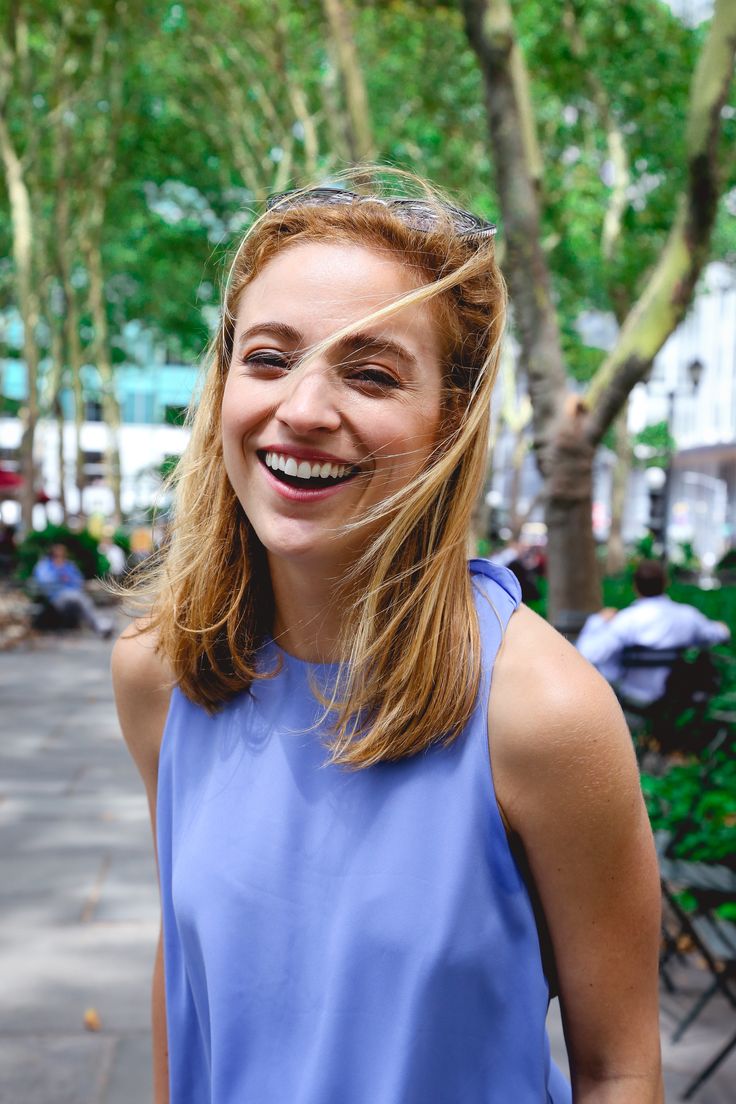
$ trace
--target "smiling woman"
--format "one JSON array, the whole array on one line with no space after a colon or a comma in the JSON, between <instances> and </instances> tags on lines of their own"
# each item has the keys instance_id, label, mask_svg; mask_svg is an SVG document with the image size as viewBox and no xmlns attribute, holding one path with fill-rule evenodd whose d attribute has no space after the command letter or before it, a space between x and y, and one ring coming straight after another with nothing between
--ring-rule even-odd
<instances>
[{"instance_id":1,"label":"smiling woman","mask_svg":"<svg viewBox=\"0 0 736 1104\"><path fill-rule=\"evenodd\" d=\"M154 978L155 1104L423 1104L654 1103L660 1100L657 1010L658 880L630 740L608 688L564 640L520 605L518 585L506 570L466 558L470 518L486 469L490 402L504 320L506 292L493 255L493 229L415 181L418 199L367 187L359 192L317 188L274 198L237 249L226 288L222 316L187 454L177 469L175 528L160 565L137 586L148 614L116 644L113 672L122 727L148 792L157 847L163 922ZM552 985L560 989L573 1090L550 1060L544 1023ZM382 171L398 191L407 178Z\"/></svg>"}]
</instances>

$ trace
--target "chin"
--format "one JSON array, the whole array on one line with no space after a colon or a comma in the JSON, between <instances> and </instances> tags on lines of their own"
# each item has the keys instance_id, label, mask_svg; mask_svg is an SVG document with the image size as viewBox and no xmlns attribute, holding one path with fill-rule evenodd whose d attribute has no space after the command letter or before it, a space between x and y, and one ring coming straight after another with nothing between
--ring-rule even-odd
<instances>
[{"instance_id":1,"label":"chin","mask_svg":"<svg viewBox=\"0 0 736 1104\"><path fill-rule=\"evenodd\" d=\"M255 531L270 559L286 561L305 565L322 562L333 563L340 555L340 546L327 534L290 533L262 532Z\"/></svg>"}]
</instances>

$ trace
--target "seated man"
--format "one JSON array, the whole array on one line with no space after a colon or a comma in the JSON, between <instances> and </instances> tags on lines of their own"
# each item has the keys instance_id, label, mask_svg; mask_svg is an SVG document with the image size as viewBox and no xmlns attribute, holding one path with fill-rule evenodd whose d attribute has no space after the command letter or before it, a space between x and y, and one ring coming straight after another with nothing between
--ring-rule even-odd
<instances>
[{"instance_id":1,"label":"seated man","mask_svg":"<svg viewBox=\"0 0 736 1104\"><path fill-rule=\"evenodd\" d=\"M49 553L38 561L33 571L33 577L40 591L53 607L62 614L73 613L104 638L110 637L114 627L111 621L99 617L91 599L83 590L84 580L79 568L67 558L67 548L62 544L55 544L50 547Z\"/></svg>"},{"instance_id":2,"label":"seated man","mask_svg":"<svg viewBox=\"0 0 736 1104\"><path fill-rule=\"evenodd\" d=\"M666 583L665 570L659 561L645 560L638 565L633 578L638 599L624 610L604 609L588 618L577 642L577 648L617 690L622 697L640 706L650 705L662 697L670 670L669 666L625 668L621 661L625 647L640 646L655 649L680 649L718 644L730 639L730 630L725 623L712 621L691 605L674 602L664 594Z\"/></svg>"}]
</instances>

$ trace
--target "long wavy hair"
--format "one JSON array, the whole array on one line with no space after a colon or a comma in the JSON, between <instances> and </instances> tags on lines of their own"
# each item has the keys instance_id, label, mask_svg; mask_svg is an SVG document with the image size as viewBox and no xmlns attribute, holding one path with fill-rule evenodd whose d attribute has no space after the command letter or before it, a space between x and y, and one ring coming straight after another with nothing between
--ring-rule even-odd
<instances>
[{"instance_id":1,"label":"long wavy hair","mask_svg":"<svg viewBox=\"0 0 736 1104\"><path fill-rule=\"evenodd\" d=\"M347 527L366 526L367 544L340 584L345 615L337 677L314 690L324 706L331 760L355 768L404 757L457 736L474 710L480 681L479 631L466 559L472 511L484 481L489 439L490 397L496 374L506 306L505 284L494 259L493 240L458 236L443 195L417 178L380 169L380 180L360 169L358 187L369 197L411 188L436 212L429 229L415 229L392 207L370 202L317 206L293 204L267 212L257 219L236 250L225 287L221 324L208 356L202 391L191 420L191 438L174 476L174 510L170 538L157 563L133 583L133 593L183 694L212 713L258 680L276 673L263 662L262 649L273 630L273 599L266 555L226 476L221 439L221 404L232 357L237 308L242 291L280 250L304 242L357 244L392 257L413 273L416 285L408 294L321 343L320 352L350 333L415 303L429 302L444 347L441 426L437 445L419 475Z\"/></svg>"}]
</instances>

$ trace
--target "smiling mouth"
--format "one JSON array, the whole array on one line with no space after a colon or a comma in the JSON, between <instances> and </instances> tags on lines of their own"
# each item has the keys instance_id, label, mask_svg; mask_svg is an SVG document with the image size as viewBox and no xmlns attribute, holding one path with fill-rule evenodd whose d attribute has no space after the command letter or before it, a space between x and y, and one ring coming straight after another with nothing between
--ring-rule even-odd
<instances>
[{"instance_id":1,"label":"smiling mouth","mask_svg":"<svg viewBox=\"0 0 736 1104\"><path fill-rule=\"evenodd\" d=\"M260 461L275 478L286 485L296 488L310 490L320 490L348 482L361 472L359 466L327 461L318 461L298 460L293 457L270 451L257 450L257 455Z\"/></svg>"}]
</instances>

